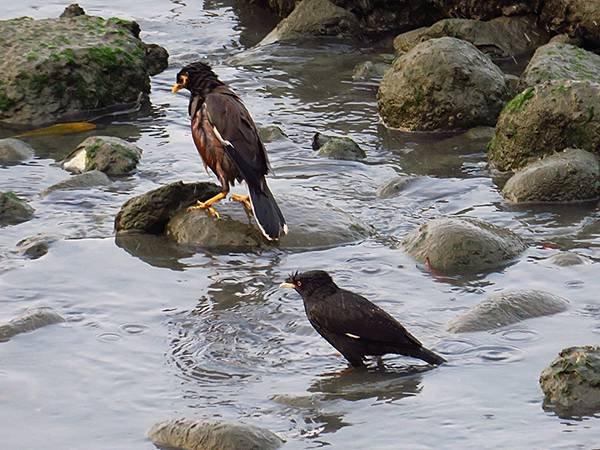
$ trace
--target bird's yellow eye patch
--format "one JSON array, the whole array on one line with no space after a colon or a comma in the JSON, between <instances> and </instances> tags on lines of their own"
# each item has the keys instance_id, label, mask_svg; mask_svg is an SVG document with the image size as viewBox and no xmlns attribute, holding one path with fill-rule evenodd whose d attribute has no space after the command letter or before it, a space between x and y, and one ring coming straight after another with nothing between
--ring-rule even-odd
<instances>
[{"instance_id":1,"label":"bird's yellow eye patch","mask_svg":"<svg viewBox=\"0 0 600 450\"><path fill-rule=\"evenodd\" d=\"M181 89L187 87L188 81L188 75L184 74L180 76L180 81L174 84L172 88L172 93L176 93L177 92Z\"/></svg>"}]
</instances>

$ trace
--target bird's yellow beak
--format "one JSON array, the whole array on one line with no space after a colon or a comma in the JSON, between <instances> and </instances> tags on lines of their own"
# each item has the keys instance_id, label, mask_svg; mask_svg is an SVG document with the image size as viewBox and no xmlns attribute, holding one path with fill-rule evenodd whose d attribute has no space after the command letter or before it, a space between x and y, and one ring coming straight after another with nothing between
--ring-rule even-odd
<instances>
[{"instance_id":1,"label":"bird's yellow beak","mask_svg":"<svg viewBox=\"0 0 600 450\"><path fill-rule=\"evenodd\" d=\"M181 78L181 82L175 83L172 88L171 91L172 93L176 93L177 92L181 89L186 87L188 83L188 76L184 75L181 75L180 80Z\"/></svg>"},{"instance_id":2,"label":"bird's yellow beak","mask_svg":"<svg viewBox=\"0 0 600 450\"><path fill-rule=\"evenodd\" d=\"M285 282L279 285L280 288L287 288L294 289L297 287L292 283Z\"/></svg>"}]
</instances>

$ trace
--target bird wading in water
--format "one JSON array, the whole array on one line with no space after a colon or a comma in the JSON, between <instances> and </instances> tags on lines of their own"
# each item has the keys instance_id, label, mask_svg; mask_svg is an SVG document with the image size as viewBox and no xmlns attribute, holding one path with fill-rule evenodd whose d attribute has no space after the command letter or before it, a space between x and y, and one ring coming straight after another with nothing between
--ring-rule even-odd
<instances>
[{"instance_id":1,"label":"bird wading in water","mask_svg":"<svg viewBox=\"0 0 600 450\"><path fill-rule=\"evenodd\" d=\"M231 198L244 204L247 209L252 211L262 233L268 240L278 240L282 234L287 234L287 226L284 217L269 188L265 178L270 168L265 148L259 137L257 129L250 114L236 93L218 78L209 65L202 62L195 62L182 68L177 75L176 83L172 88L173 93L185 88L191 93L188 109L191 120L191 129L194 142L206 168L209 167L218 178L222 188L220 193L204 202L199 202L187 210L204 209L218 219L219 215L212 205L225 198L236 181L245 181L249 192L247 196L232 194Z\"/></svg>"},{"instance_id":2,"label":"bird wading in water","mask_svg":"<svg viewBox=\"0 0 600 450\"><path fill-rule=\"evenodd\" d=\"M390 353L408 356L420 359L434 365L442 364L445 359L426 348L395 319L386 312L362 296L338 287L327 272L318 270L291 275L280 287L295 289L302 297L308 320L318 333L334 347L355 367L364 367L364 356L379 356Z\"/></svg>"}]
</instances>

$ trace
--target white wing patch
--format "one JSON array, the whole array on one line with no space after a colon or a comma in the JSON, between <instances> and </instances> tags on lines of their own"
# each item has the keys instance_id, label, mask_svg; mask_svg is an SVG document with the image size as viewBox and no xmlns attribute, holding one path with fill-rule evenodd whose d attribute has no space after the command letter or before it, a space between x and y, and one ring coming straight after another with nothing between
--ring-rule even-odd
<instances>
[{"instance_id":1,"label":"white wing patch","mask_svg":"<svg viewBox=\"0 0 600 450\"><path fill-rule=\"evenodd\" d=\"M222 135L220 133L216 127L216 126L213 125L213 130L217 138L222 145L227 146L231 146L233 147L231 143L227 140L223 139Z\"/></svg>"},{"instance_id":2,"label":"white wing patch","mask_svg":"<svg viewBox=\"0 0 600 450\"><path fill-rule=\"evenodd\" d=\"M360 339L360 336L355 335L350 333L345 333L345 335L351 338L356 339Z\"/></svg>"}]
</instances>

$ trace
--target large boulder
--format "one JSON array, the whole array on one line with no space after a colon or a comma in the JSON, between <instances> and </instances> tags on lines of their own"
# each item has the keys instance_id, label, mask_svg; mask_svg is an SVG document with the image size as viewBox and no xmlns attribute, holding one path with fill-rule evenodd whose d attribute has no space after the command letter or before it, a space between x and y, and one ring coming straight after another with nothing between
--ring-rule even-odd
<instances>
[{"instance_id":1,"label":"large boulder","mask_svg":"<svg viewBox=\"0 0 600 450\"><path fill-rule=\"evenodd\" d=\"M5 139L0 139L0 165L9 166L19 164L33 157L34 153L33 148L26 143L20 140L11 138L7 138Z\"/></svg>"},{"instance_id":2,"label":"large boulder","mask_svg":"<svg viewBox=\"0 0 600 450\"><path fill-rule=\"evenodd\" d=\"M15 225L30 220L33 216L35 210L23 200L11 191L6 192L0 192L0 227L8 225Z\"/></svg>"},{"instance_id":3,"label":"large boulder","mask_svg":"<svg viewBox=\"0 0 600 450\"><path fill-rule=\"evenodd\" d=\"M470 43L449 37L424 41L405 54L396 59L392 67L383 78L377 95L379 111L385 123L390 127L413 131L447 130L474 127L478 125L494 125L507 95L507 89L503 73L489 58Z\"/></svg>"},{"instance_id":4,"label":"large boulder","mask_svg":"<svg viewBox=\"0 0 600 450\"><path fill-rule=\"evenodd\" d=\"M484 271L507 264L525 250L526 246L522 239L511 231L473 218L465 217L445 217L430 220L409 233L403 240L403 246L410 255L422 263L428 263L432 269L446 273L475 272Z\"/></svg>"},{"instance_id":5,"label":"large boulder","mask_svg":"<svg viewBox=\"0 0 600 450\"><path fill-rule=\"evenodd\" d=\"M549 30L555 33L566 33L572 36L582 38L588 44L592 46L600 46L600 8L597 0L545 0L540 16L540 21L546 25Z\"/></svg>"},{"instance_id":6,"label":"large boulder","mask_svg":"<svg viewBox=\"0 0 600 450\"><path fill-rule=\"evenodd\" d=\"M525 86L534 86L545 81L554 80L589 80L600 84L600 55L585 50L579 47L573 45L562 43L551 43L538 48L521 76L521 84Z\"/></svg>"},{"instance_id":7,"label":"large boulder","mask_svg":"<svg viewBox=\"0 0 600 450\"><path fill-rule=\"evenodd\" d=\"M106 19L87 15L74 11L60 18L36 20L26 17L16 19L0 21L0 116L0 122L15 124L39 124L63 121L106 109L134 103L150 91L149 73L157 69L150 69L146 53L146 46L139 38L140 29L138 23L115 18Z\"/></svg>"},{"instance_id":8,"label":"large boulder","mask_svg":"<svg viewBox=\"0 0 600 450\"><path fill-rule=\"evenodd\" d=\"M273 450L279 448L285 441L269 430L253 426L237 423L221 421L198 421L187 419L179 419L160 422L153 425L148 432L148 436L156 446L175 448L183 450Z\"/></svg>"},{"instance_id":9,"label":"large boulder","mask_svg":"<svg viewBox=\"0 0 600 450\"><path fill-rule=\"evenodd\" d=\"M547 292L536 290L511 290L494 294L451 321L448 326L448 330L453 333L483 331L505 326L531 318L554 314L565 311L570 303L565 299Z\"/></svg>"},{"instance_id":10,"label":"large boulder","mask_svg":"<svg viewBox=\"0 0 600 450\"><path fill-rule=\"evenodd\" d=\"M600 84L589 81L552 80L526 89L510 101L501 112L496 128L496 132L488 147L489 162L498 170L503 171L519 169L542 156L570 147L582 149L600 155Z\"/></svg>"},{"instance_id":11,"label":"large boulder","mask_svg":"<svg viewBox=\"0 0 600 450\"><path fill-rule=\"evenodd\" d=\"M290 15L279 23L276 28L269 33L258 45L264 45L279 41L289 40L307 36L327 36L348 35L355 34L360 27L357 19L355 15L341 7L337 6L329 0L302 0Z\"/></svg>"},{"instance_id":12,"label":"large boulder","mask_svg":"<svg viewBox=\"0 0 600 450\"><path fill-rule=\"evenodd\" d=\"M539 381L545 395L544 407L555 411L559 416L564 417L590 415L600 412L600 346L582 346L563 349L549 367L545 368L542 372Z\"/></svg>"},{"instance_id":13,"label":"large boulder","mask_svg":"<svg viewBox=\"0 0 600 450\"><path fill-rule=\"evenodd\" d=\"M562 152L550 155L540 160L533 162L514 174L507 182L502 191L503 195L507 200L517 203L565 202L594 200L600 197L600 163L597 156L589 152L577 149L567 149Z\"/></svg>"},{"instance_id":14,"label":"large boulder","mask_svg":"<svg viewBox=\"0 0 600 450\"><path fill-rule=\"evenodd\" d=\"M0 341L5 341L18 334L29 332L48 325L64 322L65 320L62 316L49 307L38 307L28 309L22 314L4 323L0 323Z\"/></svg>"},{"instance_id":15,"label":"large boulder","mask_svg":"<svg viewBox=\"0 0 600 450\"><path fill-rule=\"evenodd\" d=\"M70 172L79 173L96 170L103 172L109 175L122 175L130 173L136 168L141 157L142 151L139 147L120 138L109 136L90 136L78 145L76 149L67 156L62 163L62 167Z\"/></svg>"},{"instance_id":16,"label":"large boulder","mask_svg":"<svg viewBox=\"0 0 600 450\"><path fill-rule=\"evenodd\" d=\"M537 26L535 16L520 16L518 17L501 17L488 21L454 18L441 20L429 27L410 31L399 35L394 40L394 47L397 53L407 52L420 43L430 39L444 37L453 37L467 41L474 45L481 51L493 58L503 58L531 53L538 47L549 41L549 34Z\"/></svg>"}]
</instances>

